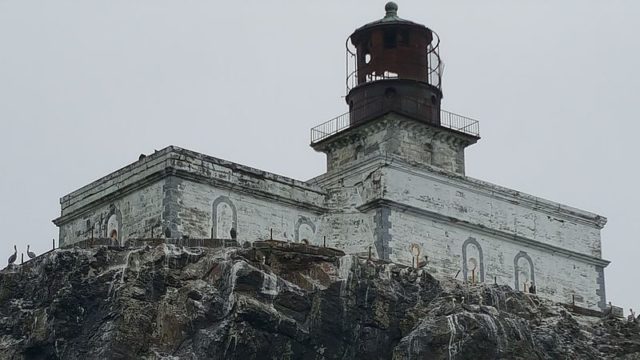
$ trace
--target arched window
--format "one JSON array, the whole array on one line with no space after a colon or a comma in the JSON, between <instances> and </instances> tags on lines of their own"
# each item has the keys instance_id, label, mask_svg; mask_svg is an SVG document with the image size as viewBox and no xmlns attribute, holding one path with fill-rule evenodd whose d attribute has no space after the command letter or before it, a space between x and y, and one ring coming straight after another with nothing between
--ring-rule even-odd
<instances>
[{"instance_id":1,"label":"arched window","mask_svg":"<svg viewBox=\"0 0 640 360\"><path fill-rule=\"evenodd\" d=\"M515 284L515 290L524 291L528 291L529 287L536 285L535 278L535 274L533 262L530 256L524 251L520 251L514 258Z\"/></svg>"},{"instance_id":2,"label":"arched window","mask_svg":"<svg viewBox=\"0 0 640 360\"><path fill-rule=\"evenodd\" d=\"M484 282L484 265L482 248L475 238L470 237L463 243L462 248L463 262L462 266L464 281L467 282Z\"/></svg>"},{"instance_id":3,"label":"arched window","mask_svg":"<svg viewBox=\"0 0 640 360\"><path fill-rule=\"evenodd\" d=\"M294 232L294 241L299 243L302 239L306 239L308 243L314 239L315 237L316 226L311 220L304 216L300 216L297 221L295 225Z\"/></svg>"},{"instance_id":4,"label":"arched window","mask_svg":"<svg viewBox=\"0 0 640 360\"><path fill-rule=\"evenodd\" d=\"M118 233L120 226L117 214L113 213L108 219L107 224L107 236L113 240L118 241Z\"/></svg>"},{"instance_id":5,"label":"arched window","mask_svg":"<svg viewBox=\"0 0 640 360\"><path fill-rule=\"evenodd\" d=\"M232 228L235 235L238 231L237 222L237 213L236 208L232 201L227 196L220 196L213 202L212 209L212 220L213 224L212 229L212 238L225 239L232 238Z\"/></svg>"}]
</instances>

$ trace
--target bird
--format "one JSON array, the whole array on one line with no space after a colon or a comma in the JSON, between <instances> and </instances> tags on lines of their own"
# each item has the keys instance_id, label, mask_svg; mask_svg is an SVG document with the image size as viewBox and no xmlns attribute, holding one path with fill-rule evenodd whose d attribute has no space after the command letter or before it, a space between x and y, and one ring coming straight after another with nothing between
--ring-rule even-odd
<instances>
[{"instance_id":1,"label":"bird","mask_svg":"<svg viewBox=\"0 0 640 360\"><path fill-rule=\"evenodd\" d=\"M16 261L17 257L17 247L18 246L14 245L14 254L11 255L8 259L8 264L12 264Z\"/></svg>"},{"instance_id":2,"label":"bird","mask_svg":"<svg viewBox=\"0 0 640 360\"><path fill-rule=\"evenodd\" d=\"M27 253L28 257L32 259L36 257L36 254L34 252L30 251L30 245L27 245Z\"/></svg>"},{"instance_id":3,"label":"bird","mask_svg":"<svg viewBox=\"0 0 640 360\"><path fill-rule=\"evenodd\" d=\"M417 265L417 268L423 268L427 265L428 261L428 256L424 256L424 261L419 261Z\"/></svg>"},{"instance_id":4,"label":"bird","mask_svg":"<svg viewBox=\"0 0 640 360\"><path fill-rule=\"evenodd\" d=\"M230 234L232 240L236 240L237 236L237 230L236 232L235 228L231 228L230 233Z\"/></svg>"}]
</instances>

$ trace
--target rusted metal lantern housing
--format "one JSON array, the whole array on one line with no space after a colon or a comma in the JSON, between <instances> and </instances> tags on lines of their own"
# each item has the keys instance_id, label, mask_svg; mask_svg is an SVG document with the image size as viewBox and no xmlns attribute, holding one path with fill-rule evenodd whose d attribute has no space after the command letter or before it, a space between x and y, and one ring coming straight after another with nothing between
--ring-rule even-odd
<instances>
[{"instance_id":1,"label":"rusted metal lantern housing","mask_svg":"<svg viewBox=\"0 0 640 360\"><path fill-rule=\"evenodd\" d=\"M347 93L346 98L350 112L349 125L358 124L390 112L395 112L434 125L440 125L440 108L442 96L441 81L443 65L438 54L439 38L436 33L423 25L402 19L397 14L398 5L390 1L385 7L386 15L380 20L359 27L346 41L347 69Z\"/></svg>"}]
</instances>

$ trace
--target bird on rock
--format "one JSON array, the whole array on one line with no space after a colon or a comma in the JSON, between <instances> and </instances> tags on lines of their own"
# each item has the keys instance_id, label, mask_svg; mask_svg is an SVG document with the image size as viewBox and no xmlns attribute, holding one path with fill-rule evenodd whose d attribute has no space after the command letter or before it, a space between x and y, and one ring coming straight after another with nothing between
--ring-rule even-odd
<instances>
[{"instance_id":1,"label":"bird on rock","mask_svg":"<svg viewBox=\"0 0 640 360\"><path fill-rule=\"evenodd\" d=\"M32 259L36 257L36 254L34 252L30 251L30 245L27 245L27 253L28 257Z\"/></svg>"},{"instance_id":2,"label":"bird on rock","mask_svg":"<svg viewBox=\"0 0 640 360\"><path fill-rule=\"evenodd\" d=\"M10 264L12 264L16 261L17 257L17 248L15 244L14 247L14 254L12 254L8 259L8 263Z\"/></svg>"}]
</instances>

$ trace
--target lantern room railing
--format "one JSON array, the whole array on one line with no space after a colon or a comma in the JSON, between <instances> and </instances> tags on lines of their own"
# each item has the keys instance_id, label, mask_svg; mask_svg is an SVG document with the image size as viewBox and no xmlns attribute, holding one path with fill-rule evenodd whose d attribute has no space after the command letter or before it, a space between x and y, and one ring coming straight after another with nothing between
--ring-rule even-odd
<instances>
[{"instance_id":1,"label":"lantern room railing","mask_svg":"<svg viewBox=\"0 0 640 360\"><path fill-rule=\"evenodd\" d=\"M311 143L312 145L351 127L351 116L354 112L354 111L342 114L311 129ZM440 110L440 122L439 126L479 138L479 121L457 114L443 110ZM363 110L356 109L355 112Z\"/></svg>"}]
</instances>

